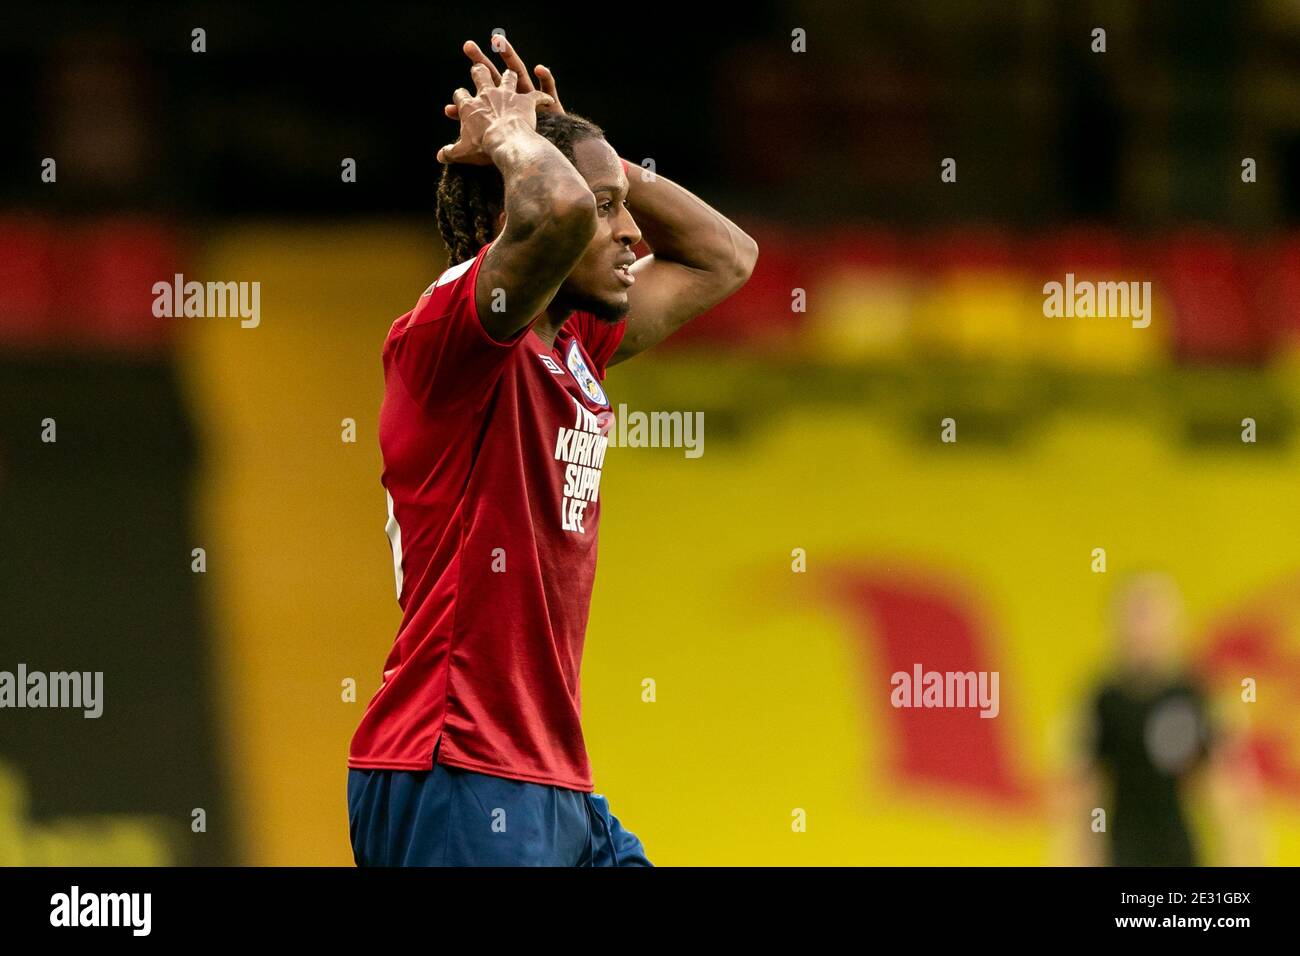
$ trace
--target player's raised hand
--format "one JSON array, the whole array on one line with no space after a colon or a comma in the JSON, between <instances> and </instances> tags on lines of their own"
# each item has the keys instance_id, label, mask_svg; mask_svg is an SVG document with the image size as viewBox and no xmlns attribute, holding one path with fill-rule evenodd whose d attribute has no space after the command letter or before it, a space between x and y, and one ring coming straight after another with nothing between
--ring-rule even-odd
<instances>
[{"instance_id":1,"label":"player's raised hand","mask_svg":"<svg viewBox=\"0 0 1300 956\"><path fill-rule=\"evenodd\" d=\"M440 149L436 157L440 163L464 163L486 165L493 162L484 147L484 138L495 125L519 121L531 129L536 129L536 111L552 102L551 95L537 90L521 91L517 90L518 74L512 69L507 69L496 82L488 65L476 62L471 68L471 76L477 88L473 95L461 87L452 95L461 130L457 141Z\"/></svg>"},{"instance_id":2,"label":"player's raised hand","mask_svg":"<svg viewBox=\"0 0 1300 956\"><path fill-rule=\"evenodd\" d=\"M506 68L514 71L518 77L518 91L525 92L539 90L551 97L552 103L538 107L538 112L565 113L559 98L554 77L549 68L539 64L532 70L537 79L535 85L530 78L528 69L504 34L495 34L491 44L494 50L499 52ZM488 67L494 81L499 83L501 75L496 66L474 41L466 41L463 45L463 51L473 64L482 64ZM445 115L453 119L457 119L457 108L455 104L449 104L443 108Z\"/></svg>"}]
</instances>

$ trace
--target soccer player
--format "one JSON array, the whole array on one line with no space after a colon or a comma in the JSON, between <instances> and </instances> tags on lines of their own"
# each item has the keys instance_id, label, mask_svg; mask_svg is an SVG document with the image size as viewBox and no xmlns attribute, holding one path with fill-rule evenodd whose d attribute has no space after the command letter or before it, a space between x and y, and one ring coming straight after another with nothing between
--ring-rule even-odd
<instances>
[{"instance_id":1,"label":"soccer player","mask_svg":"<svg viewBox=\"0 0 1300 956\"><path fill-rule=\"evenodd\" d=\"M379 420L388 523L402 622L376 691L354 736L349 755L348 802L353 853L358 865L650 865L639 839L624 829L594 788L580 722L580 665L596 564L601 472L613 417L604 382L607 367L642 352L740 288L752 272L758 247L738 226L682 187L621 161L596 124L562 110L552 73L538 65L536 88L514 48L501 42L504 73L473 43L464 44L476 92L458 88L445 112L460 122L457 142L440 150L437 222L453 263L393 325L384 346L385 393ZM643 236L652 253L637 260L633 250Z\"/></svg>"}]
</instances>

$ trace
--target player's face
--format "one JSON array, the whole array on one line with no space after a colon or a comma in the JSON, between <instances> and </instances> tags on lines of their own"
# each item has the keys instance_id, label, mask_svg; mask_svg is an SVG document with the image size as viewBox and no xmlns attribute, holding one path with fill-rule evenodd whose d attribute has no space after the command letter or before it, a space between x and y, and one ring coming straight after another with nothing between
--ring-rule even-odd
<instances>
[{"instance_id":1,"label":"player's face","mask_svg":"<svg viewBox=\"0 0 1300 956\"><path fill-rule=\"evenodd\" d=\"M597 230L590 244L556 295L565 305L590 312L598 318L611 322L620 320L628 312L628 291L635 280L628 269L634 258L632 247L641 240L641 235L626 205L628 183L618 156L604 139L582 140L574 146L575 166L594 194L597 207Z\"/></svg>"}]
</instances>

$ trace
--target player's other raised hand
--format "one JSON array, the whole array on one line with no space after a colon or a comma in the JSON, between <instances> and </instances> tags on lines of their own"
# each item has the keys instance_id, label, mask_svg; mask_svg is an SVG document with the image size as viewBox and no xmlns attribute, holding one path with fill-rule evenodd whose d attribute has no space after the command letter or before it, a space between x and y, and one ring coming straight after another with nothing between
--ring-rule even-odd
<instances>
[{"instance_id":1,"label":"player's other raised hand","mask_svg":"<svg viewBox=\"0 0 1300 956\"><path fill-rule=\"evenodd\" d=\"M537 112L565 113L558 94L554 77L548 67L539 64L532 70L536 78L536 84L530 78L528 69L512 45L503 34L495 34L491 44L493 50L499 52L505 67L515 72L518 78L518 92L530 92L537 90L551 97L551 103L539 106ZM495 83L500 83L501 74L497 67L474 41L466 41L461 48L472 64L482 64L488 68ZM457 106L453 103L444 107L445 116L457 119Z\"/></svg>"},{"instance_id":2,"label":"player's other raised hand","mask_svg":"<svg viewBox=\"0 0 1300 956\"><path fill-rule=\"evenodd\" d=\"M472 96L465 88L457 88L452 97L460 127L459 137L456 142L443 147L438 151L437 160L443 164L460 163L486 165L492 162L484 145L484 138L495 128L501 125L525 124L528 129L536 129L536 111L554 101L549 94L533 89L525 92L517 90L518 74L509 67L496 82L488 65L477 62L471 67L471 75L477 91Z\"/></svg>"}]
</instances>

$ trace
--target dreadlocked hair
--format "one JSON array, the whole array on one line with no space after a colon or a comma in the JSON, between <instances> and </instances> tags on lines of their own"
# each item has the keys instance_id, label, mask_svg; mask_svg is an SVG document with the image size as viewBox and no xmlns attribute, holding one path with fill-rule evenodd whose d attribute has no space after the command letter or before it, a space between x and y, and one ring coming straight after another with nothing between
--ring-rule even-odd
<instances>
[{"instance_id":1,"label":"dreadlocked hair","mask_svg":"<svg viewBox=\"0 0 1300 956\"><path fill-rule=\"evenodd\" d=\"M483 246L494 238L496 220L504 205L504 181L495 166L454 163L443 166L437 190L436 219L440 234L448 250L448 264L456 264L473 258ZM544 112L537 114L536 131L554 145L570 162L574 162L574 148L577 143L592 138L604 138L604 131L588 119L573 113L564 114Z\"/></svg>"}]
</instances>

